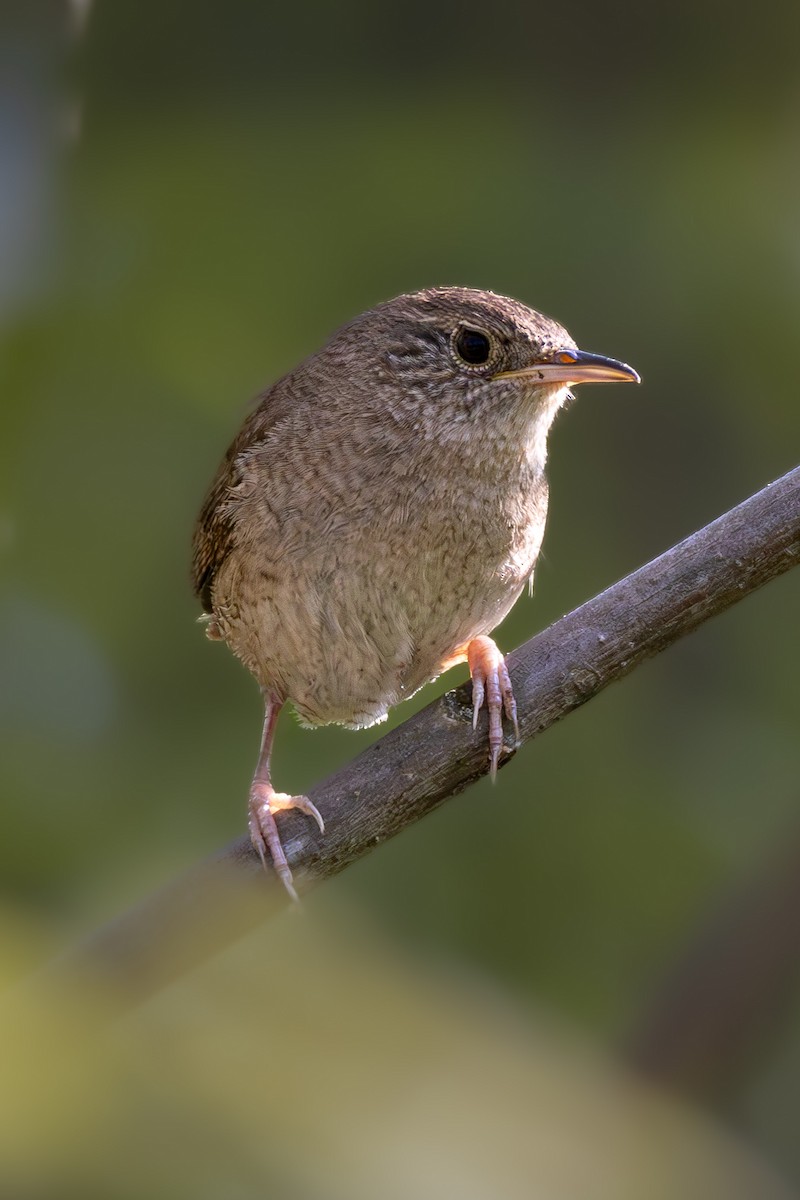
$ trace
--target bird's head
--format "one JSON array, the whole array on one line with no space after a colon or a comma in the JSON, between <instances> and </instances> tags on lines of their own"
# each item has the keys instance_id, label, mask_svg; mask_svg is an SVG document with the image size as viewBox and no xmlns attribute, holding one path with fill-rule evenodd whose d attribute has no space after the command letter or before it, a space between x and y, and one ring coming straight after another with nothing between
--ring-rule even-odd
<instances>
[{"instance_id":1,"label":"bird's head","mask_svg":"<svg viewBox=\"0 0 800 1200\"><path fill-rule=\"evenodd\" d=\"M620 361L580 350L562 325L513 299L476 289L442 287L401 295L365 313L338 332L326 348L352 382L356 379L382 416L426 436L450 442L474 437L476 426L485 440L543 441L555 415L575 385L590 382L639 382L637 371Z\"/></svg>"}]
</instances>

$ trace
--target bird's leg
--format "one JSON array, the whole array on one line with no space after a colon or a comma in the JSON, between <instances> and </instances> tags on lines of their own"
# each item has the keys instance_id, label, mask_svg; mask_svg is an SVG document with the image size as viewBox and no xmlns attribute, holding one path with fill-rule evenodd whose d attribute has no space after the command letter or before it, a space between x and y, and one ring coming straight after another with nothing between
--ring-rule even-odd
<instances>
[{"instance_id":1,"label":"bird's leg","mask_svg":"<svg viewBox=\"0 0 800 1200\"><path fill-rule=\"evenodd\" d=\"M471 640L467 647L467 658L473 686L473 728L477 727L478 715L485 700L489 723L490 775L495 778L500 754L503 744L503 711L513 725L516 738L519 738L516 704L508 671L502 654L492 639L486 636L479 636Z\"/></svg>"},{"instance_id":2,"label":"bird's leg","mask_svg":"<svg viewBox=\"0 0 800 1200\"><path fill-rule=\"evenodd\" d=\"M268 853L275 870L292 899L297 901L298 897L292 882L292 876L280 838L275 818L275 814L294 807L315 819L321 832L324 832L324 821L316 807L306 796L295 796L276 792L271 782L270 757L275 727L282 703L272 694L265 691L265 714L261 746L258 762L249 792L249 829L252 843L266 870Z\"/></svg>"}]
</instances>

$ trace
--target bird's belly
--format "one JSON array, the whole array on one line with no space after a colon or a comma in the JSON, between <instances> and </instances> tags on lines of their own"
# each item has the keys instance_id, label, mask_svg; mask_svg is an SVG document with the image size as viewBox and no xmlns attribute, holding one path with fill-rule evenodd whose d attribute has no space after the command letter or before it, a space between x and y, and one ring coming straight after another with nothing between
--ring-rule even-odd
<instances>
[{"instance_id":1,"label":"bird's belly","mask_svg":"<svg viewBox=\"0 0 800 1200\"><path fill-rule=\"evenodd\" d=\"M514 604L532 569L534 554L505 554L496 565L483 561L477 571L462 561L449 562L437 556L408 558L380 554L348 561L332 555L314 563L307 559L273 576L265 588L263 570L258 581L232 577L219 583L234 597L234 619L225 619L226 604L220 605L220 627L226 641L259 682L293 704L302 723L312 725L335 723L359 729L384 719L389 709L436 677L474 636L492 631Z\"/></svg>"}]
</instances>

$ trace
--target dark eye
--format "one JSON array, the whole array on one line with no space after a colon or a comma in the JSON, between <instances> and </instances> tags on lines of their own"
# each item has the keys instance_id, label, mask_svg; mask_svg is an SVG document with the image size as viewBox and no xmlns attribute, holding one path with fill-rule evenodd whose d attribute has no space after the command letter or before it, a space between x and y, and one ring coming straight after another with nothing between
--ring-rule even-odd
<instances>
[{"instance_id":1,"label":"dark eye","mask_svg":"<svg viewBox=\"0 0 800 1200\"><path fill-rule=\"evenodd\" d=\"M489 337L481 331L469 328L463 328L457 333L454 343L456 352L463 361L470 365L482 365L488 362L491 352L491 343Z\"/></svg>"}]
</instances>

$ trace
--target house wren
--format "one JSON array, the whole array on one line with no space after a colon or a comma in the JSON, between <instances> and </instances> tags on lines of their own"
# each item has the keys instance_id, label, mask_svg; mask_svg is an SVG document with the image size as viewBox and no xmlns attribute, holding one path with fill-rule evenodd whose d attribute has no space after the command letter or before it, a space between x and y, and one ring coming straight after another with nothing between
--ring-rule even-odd
<instances>
[{"instance_id":1,"label":"house wren","mask_svg":"<svg viewBox=\"0 0 800 1200\"><path fill-rule=\"evenodd\" d=\"M303 724L366 727L385 718L389 709L457 662L468 662L473 685L474 726L484 704L487 710L490 769L495 774L503 743L503 716L516 727L516 707L504 658L489 635L511 609L534 570L544 531L548 497L545 469L548 431L571 386L585 382L639 381L635 371L619 361L580 351L562 325L514 300L479 290L446 287L399 296L357 317L263 394L229 449L203 506L194 535L193 585L206 613L208 637L224 640L257 679L265 701L264 735L249 798L249 833L263 864L268 856L289 892L296 896L274 816L296 807L325 825L310 799L275 792L270 775L270 752L278 711L290 700Z\"/></svg>"}]
</instances>

